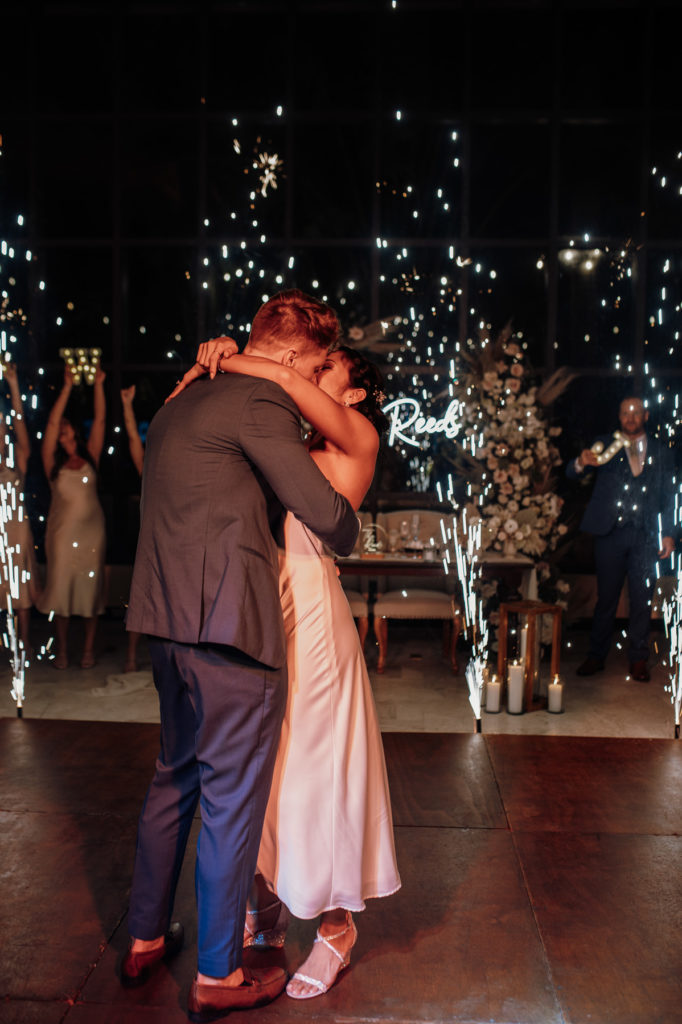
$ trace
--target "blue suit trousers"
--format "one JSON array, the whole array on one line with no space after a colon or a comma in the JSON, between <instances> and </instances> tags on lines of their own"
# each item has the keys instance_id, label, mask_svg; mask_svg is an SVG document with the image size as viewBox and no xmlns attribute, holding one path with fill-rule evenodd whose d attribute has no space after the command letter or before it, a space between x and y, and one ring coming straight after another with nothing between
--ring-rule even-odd
<instances>
[{"instance_id":1,"label":"blue suit trousers","mask_svg":"<svg viewBox=\"0 0 682 1024\"><path fill-rule=\"evenodd\" d=\"M629 658L631 662L648 658L651 603L654 581L656 551L646 531L631 524L624 524L613 528L607 535L595 537L594 543L598 596L593 618L589 654L600 660L605 660L611 645L617 607L625 578L628 580L629 610Z\"/></svg>"},{"instance_id":2,"label":"blue suit trousers","mask_svg":"<svg viewBox=\"0 0 682 1024\"><path fill-rule=\"evenodd\" d=\"M198 971L213 977L224 977L241 966L247 896L254 876L262 828L286 700L287 668L271 669L228 647L187 645L160 639L149 639L155 685L160 696L161 744L155 772L141 812L130 901L129 932L138 939L153 939L165 933L171 920L175 892L197 803L200 807L201 827L197 847L195 878L198 920Z\"/></svg>"}]
</instances>

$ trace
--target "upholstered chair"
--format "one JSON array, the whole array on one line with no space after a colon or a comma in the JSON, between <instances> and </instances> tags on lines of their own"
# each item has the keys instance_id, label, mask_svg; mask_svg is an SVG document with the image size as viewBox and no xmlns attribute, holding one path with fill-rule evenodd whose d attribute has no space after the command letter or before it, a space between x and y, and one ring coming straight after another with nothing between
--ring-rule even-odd
<instances>
[{"instance_id":1,"label":"upholstered chair","mask_svg":"<svg viewBox=\"0 0 682 1024\"><path fill-rule=\"evenodd\" d=\"M394 619L416 620L421 619L443 620L443 651L450 661L454 672L458 670L456 651L457 643L462 627L461 608L454 594L454 581L443 572L442 576L383 576L373 610L375 634L379 650L376 672L381 673L385 670L388 647L388 621ZM444 545L441 528L442 515L436 511L415 509L384 512L377 515L377 524L393 537L392 531L398 530L399 545L417 540L423 545L418 560L426 565L442 565L440 553ZM429 548L433 553L432 560L425 555ZM415 517L418 517L418 528L414 531Z\"/></svg>"}]
</instances>

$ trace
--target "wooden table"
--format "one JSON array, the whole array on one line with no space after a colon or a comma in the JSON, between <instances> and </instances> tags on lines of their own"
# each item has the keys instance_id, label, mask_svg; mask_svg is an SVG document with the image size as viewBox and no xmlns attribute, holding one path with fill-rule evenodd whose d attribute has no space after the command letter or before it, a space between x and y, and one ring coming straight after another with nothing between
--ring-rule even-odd
<instances>
[{"instance_id":1,"label":"wooden table","mask_svg":"<svg viewBox=\"0 0 682 1024\"><path fill-rule=\"evenodd\" d=\"M419 576L431 578L437 578L445 576L456 579L456 569L453 562L447 575L441 558L430 560L396 553L377 557L354 555L337 559L337 564L342 575L381 576ZM508 556L486 553L479 559L483 569L483 577L487 579L498 578L506 579L513 586L519 589L524 599L533 601L537 596L537 581L534 561L530 558L522 555Z\"/></svg>"},{"instance_id":2,"label":"wooden table","mask_svg":"<svg viewBox=\"0 0 682 1024\"><path fill-rule=\"evenodd\" d=\"M446 576L441 558L433 560L396 554L378 557L358 556L353 555L336 559L341 574L349 574L373 576L394 575L422 576L432 578L437 578Z\"/></svg>"}]
</instances>

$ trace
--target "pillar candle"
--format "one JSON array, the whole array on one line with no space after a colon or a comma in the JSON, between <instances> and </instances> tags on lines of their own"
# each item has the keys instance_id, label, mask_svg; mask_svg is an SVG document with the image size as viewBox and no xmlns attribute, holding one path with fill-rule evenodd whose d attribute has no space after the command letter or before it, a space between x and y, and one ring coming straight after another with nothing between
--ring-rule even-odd
<instances>
[{"instance_id":1,"label":"pillar candle","mask_svg":"<svg viewBox=\"0 0 682 1024\"><path fill-rule=\"evenodd\" d=\"M519 659L524 665L526 660L527 646L528 631L528 627L524 626L521 631L520 638L520 655Z\"/></svg>"},{"instance_id":2,"label":"pillar candle","mask_svg":"<svg viewBox=\"0 0 682 1024\"><path fill-rule=\"evenodd\" d=\"M480 694L480 705L482 709L486 703L486 696L487 686L490 679L490 673L488 665L484 665L482 671L482 684Z\"/></svg>"},{"instance_id":3,"label":"pillar candle","mask_svg":"<svg viewBox=\"0 0 682 1024\"><path fill-rule=\"evenodd\" d=\"M562 711L563 685L560 681L559 676L556 675L553 682L548 685L548 711L554 713L559 713Z\"/></svg>"},{"instance_id":4,"label":"pillar candle","mask_svg":"<svg viewBox=\"0 0 682 1024\"><path fill-rule=\"evenodd\" d=\"M522 713L523 709L524 681L524 666L516 662L509 666L508 675L508 692L507 709L509 713L516 714Z\"/></svg>"},{"instance_id":5,"label":"pillar candle","mask_svg":"<svg viewBox=\"0 0 682 1024\"><path fill-rule=\"evenodd\" d=\"M486 684L486 711L490 713L495 713L500 711L500 701L501 685L495 674Z\"/></svg>"}]
</instances>

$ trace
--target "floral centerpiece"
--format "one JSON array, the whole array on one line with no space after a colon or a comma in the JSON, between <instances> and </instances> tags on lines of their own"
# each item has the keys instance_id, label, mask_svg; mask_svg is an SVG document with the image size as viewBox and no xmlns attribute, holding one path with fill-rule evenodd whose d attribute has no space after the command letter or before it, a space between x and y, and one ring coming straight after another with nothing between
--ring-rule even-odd
<instances>
[{"instance_id":1,"label":"floral centerpiece","mask_svg":"<svg viewBox=\"0 0 682 1024\"><path fill-rule=\"evenodd\" d=\"M484 336L460 354L465 370L455 381L453 395L461 404L463 427L456 448L442 446L440 454L454 466L456 479L466 482L466 495L460 495L470 520L476 517L482 519L481 548L508 556L519 554L533 558L537 564L539 597L566 606L568 584L558 578L551 556L568 527L559 520L563 502L555 492L556 470L562 461L554 440L562 428L548 424L547 408L574 378L566 369L558 369L543 383L538 385L527 364L523 346L508 324L494 340ZM495 625L494 609L499 600L497 582L485 581L480 590L491 614L490 624Z\"/></svg>"}]
</instances>

